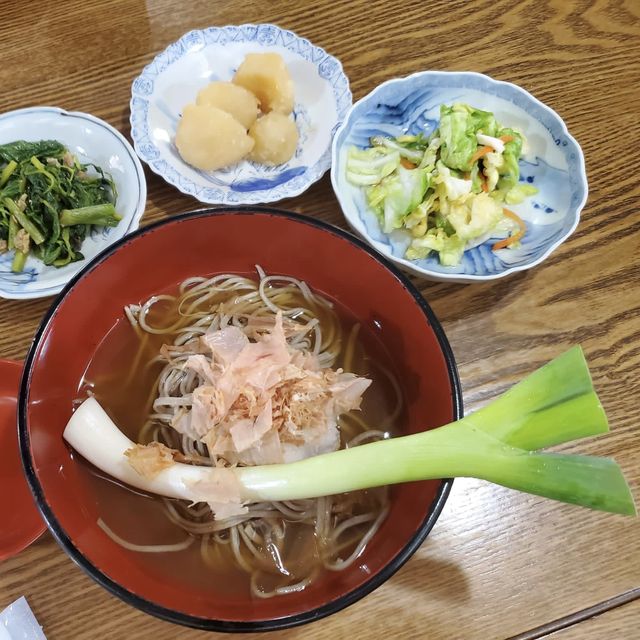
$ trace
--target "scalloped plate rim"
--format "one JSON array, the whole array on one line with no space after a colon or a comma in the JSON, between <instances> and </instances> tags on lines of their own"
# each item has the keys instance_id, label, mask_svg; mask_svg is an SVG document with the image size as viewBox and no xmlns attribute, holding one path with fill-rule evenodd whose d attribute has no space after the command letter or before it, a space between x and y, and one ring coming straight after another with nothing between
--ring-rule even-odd
<instances>
[{"instance_id":1,"label":"scalloped plate rim","mask_svg":"<svg viewBox=\"0 0 640 640\"><path fill-rule=\"evenodd\" d=\"M507 81L497 80L488 75L473 71L450 71L429 70L415 72L407 76L391 78L385 81L354 103L348 113L335 133L332 144L331 184L345 218L352 229L373 247L387 258L403 268L419 276L435 281L467 284L501 279L512 274L530 269L540 264L568 238L572 235L580 221L581 213L588 199L589 191L584 154L580 145L569 131L565 122L557 112L517 84ZM338 187L336 173L334 169L337 165L338 143L341 134L347 130L352 115L358 106L370 100L387 86L404 83L425 75L454 78L476 77L496 86L506 86L527 98L549 113L560 125L568 140L573 144L576 153L580 180L583 191L583 196L575 208L574 219L570 227L561 237L554 241L536 258L529 263L508 267L498 273L486 275L435 272L415 265L412 261L393 255L385 245L370 237L365 228L359 215L354 220L345 203L345 197Z\"/></svg>"},{"instance_id":2,"label":"scalloped plate rim","mask_svg":"<svg viewBox=\"0 0 640 640\"><path fill-rule=\"evenodd\" d=\"M323 177L331 167L331 156L332 143L339 128L345 120L353 104L349 80L339 59L326 51L323 47L314 44L307 38L300 36L291 30L284 28L272 23L246 23L242 24L214 26L190 30L168 45L153 58L132 81L132 94L129 103L133 146L140 159L148 166L150 170L184 194L188 195L205 204L213 204L234 206L239 205L255 205L273 203L288 198L297 196L304 192ZM337 65L337 72L346 80L346 87L342 95L347 94L349 105L344 109L342 114L338 113L336 122L333 126L333 135L322 156L315 165L307 168L303 175L308 176L306 181L298 187L293 188L282 194L277 194L273 197L262 195L264 190L257 190L253 192L245 192L245 194L254 193L255 197L245 196L231 201L226 199L212 198L207 198L189 191L182 186L179 170L175 179L167 175L148 161L141 150L138 138L133 135L134 128L133 117L137 110L133 104L135 98L140 96L134 95L134 83L148 72L152 70L152 66L160 56L169 52L170 48L193 34L200 34L212 29L221 30L231 27L238 29L262 27L274 27L279 32L291 35L298 41L307 43L315 49L322 51L326 55L325 59L332 59ZM338 96L333 94L336 101L336 111L339 111Z\"/></svg>"}]
</instances>

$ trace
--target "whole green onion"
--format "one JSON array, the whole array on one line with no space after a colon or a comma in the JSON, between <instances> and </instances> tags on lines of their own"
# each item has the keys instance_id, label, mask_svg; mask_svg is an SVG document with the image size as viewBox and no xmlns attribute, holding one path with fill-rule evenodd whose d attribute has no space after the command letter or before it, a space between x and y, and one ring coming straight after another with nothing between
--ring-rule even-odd
<instances>
[{"instance_id":1,"label":"whole green onion","mask_svg":"<svg viewBox=\"0 0 640 640\"><path fill-rule=\"evenodd\" d=\"M611 459L587 456L539 452L542 448L606 432L608 428L606 416L594 390L582 349L575 347L535 372L484 408L458 421L439 428L408 436L390 439L307 459L291 464L237 469L237 473L252 498L275 500L305 498L401 482L449 477L475 477L525 492L596 509L630 515L636 514L633 499L618 465ZM314 487L320 484L322 493Z\"/></svg>"},{"instance_id":2,"label":"whole green onion","mask_svg":"<svg viewBox=\"0 0 640 640\"><path fill-rule=\"evenodd\" d=\"M611 459L588 456L539 452L541 448L603 433L608 430L606 417L596 395L582 351L576 347L535 372L486 407L456 422L417 434L394 438L308 458L295 463L219 469L175 463L152 479L141 476L125 463L125 453L133 444L113 423L94 398L87 399L71 418L63 436L78 452L103 471L126 483L152 493L194 501L209 501L206 490L225 474L231 474L239 502L279 501L318 497L390 484L450 477L475 477L521 491L590 508L634 516L635 507L629 488L618 465Z\"/></svg>"}]
</instances>

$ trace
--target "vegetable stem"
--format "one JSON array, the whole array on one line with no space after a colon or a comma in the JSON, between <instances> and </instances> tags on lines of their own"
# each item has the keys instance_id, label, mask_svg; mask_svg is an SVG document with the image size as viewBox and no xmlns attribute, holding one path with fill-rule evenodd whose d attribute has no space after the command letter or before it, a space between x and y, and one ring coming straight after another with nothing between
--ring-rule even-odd
<instances>
[{"instance_id":1,"label":"vegetable stem","mask_svg":"<svg viewBox=\"0 0 640 640\"><path fill-rule=\"evenodd\" d=\"M61 226L66 227L81 224L115 227L122 218L116 211L112 203L94 205L73 209L63 209L60 214L59 221Z\"/></svg>"},{"instance_id":2,"label":"vegetable stem","mask_svg":"<svg viewBox=\"0 0 640 640\"><path fill-rule=\"evenodd\" d=\"M44 235L40 231L29 219L27 215L20 209L12 199L8 197L4 199L5 206L9 209L9 211L19 224L29 235L35 244L39 245L43 243L45 239Z\"/></svg>"},{"instance_id":3,"label":"vegetable stem","mask_svg":"<svg viewBox=\"0 0 640 640\"><path fill-rule=\"evenodd\" d=\"M508 446L467 425L454 424L410 436L387 440L310 458L292 464L237 468L236 473L245 491L245 497L253 501L303 499L396 483L447 477L474 477L532 494L596 509L628 515L635 515L633 499L620 469L613 460L587 456L529 452Z\"/></svg>"},{"instance_id":4,"label":"vegetable stem","mask_svg":"<svg viewBox=\"0 0 640 640\"><path fill-rule=\"evenodd\" d=\"M48 171L46 169L42 162L35 156L32 156L30 160L32 165L40 174L44 175L49 184L49 189L53 189L56 185L56 181L53 175Z\"/></svg>"},{"instance_id":5,"label":"vegetable stem","mask_svg":"<svg viewBox=\"0 0 640 640\"><path fill-rule=\"evenodd\" d=\"M14 172L18 165L14 160L11 160L4 168L0 174L0 187L4 186Z\"/></svg>"},{"instance_id":6,"label":"vegetable stem","mask_svg":"<svg viewBox=\"0 0 640 640\"><path fill-rule=\"evenodd\" d=\"M7 248L10 250L14 248L14 244L15 236L19 229L19 225L13 215L10 215L9 219Z\"/></svg>"},{"instance_id":7,"label":"vegetable stem","mask_svg":"<svg viewBox=\"0 0 640 640\"><path fill-rule=\"evenodd\" d=\"M15 250L15 254L12 262L11 269L12 273L19 273L23 271L27 258L27 254L19 250Z\"/></svg>"}]
</instances>

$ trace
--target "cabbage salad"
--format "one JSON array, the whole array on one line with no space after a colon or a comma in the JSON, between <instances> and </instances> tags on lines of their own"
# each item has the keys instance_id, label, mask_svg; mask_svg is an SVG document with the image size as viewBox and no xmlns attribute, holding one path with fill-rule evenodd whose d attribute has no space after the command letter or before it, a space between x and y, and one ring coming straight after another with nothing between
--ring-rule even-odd
<instances>
[{"instance_id":1,"label":"cabbage salad","mask_svg":"<svg viewBox=\"0 0 640 640\"><path fill-rule=\"evenodd\" d=\"M346 175L350 183L366 188L367 202L379 219L382 230L387 234L401 228L411 233L411 241L404 256L410 260L426 258L432 251L437 251L441 265L455 266L460 263L465 248L478 244L488 237L503 237L492 246L494 250L517 246L527 230L524 221L505 206L519 203L538 190L531 185L519 182L519 162L525 142L524 134L498 123L492 113L474 108L457 102L451 106L441 105L439 127L430 135L402 135L395 138L376 136L370 139L371 145L368 149L349 148Z\"/></svg>"}]
</instances>

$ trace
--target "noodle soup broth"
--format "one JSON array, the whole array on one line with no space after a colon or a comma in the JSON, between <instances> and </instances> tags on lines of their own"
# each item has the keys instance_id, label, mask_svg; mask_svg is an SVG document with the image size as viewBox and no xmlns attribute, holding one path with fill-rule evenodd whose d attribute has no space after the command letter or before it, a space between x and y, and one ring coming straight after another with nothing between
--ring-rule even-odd
<instances>
[{"instance_id":1,"label":"noodle soup broth","mask_svg":"<svg viewBox=\"0 0 640 640\"><path fill-rule=\"evenodd\" d=\"M157 437L175 447L181 441L169 428L153 418L160 377L168 362L158 358L163 345L196 339L201 332L220 327L221 318L231 317L241 325L250 317L273 319L276 313L262 299L279 308L295 323L316 322L303 336L309 351L317 351L324 363L372 379L371 386L365 391L360 411L352 411L339 417L341 447L353 446L394 433L404 414L404 404L392 360L377 336L376 324L362 325L336 301L309 292L296 283L278 279L270 280L260 294L257 279L237 277L230 287L201 296L189 292L199 284L189 286L182 297L177 286L160 294L150 305L132 307L136 327L124 313L95 352L78 390L78 398L92 393L128 437L142 445ZM145 546L172 545L193 537L189 547L178 551L129 551L150 575L195 586L245 597L249 592L255 597L285 596L289 590L300 591L324 575L357 563L363 549L385 518L393 491L386 487L325 498L272 505L259 505L253 516L231 528L194 534L216 525L206 504L190 506L180 502L142 494L102 476L98 471L83 464L83 471L102 520L114 534L128 543ZM192 443L188 449L192 454L207 456L206 448ZM144 330L142 325L159 333ZM298 346L304 342L298 335Z\"/></svg>"}]
</instances>

